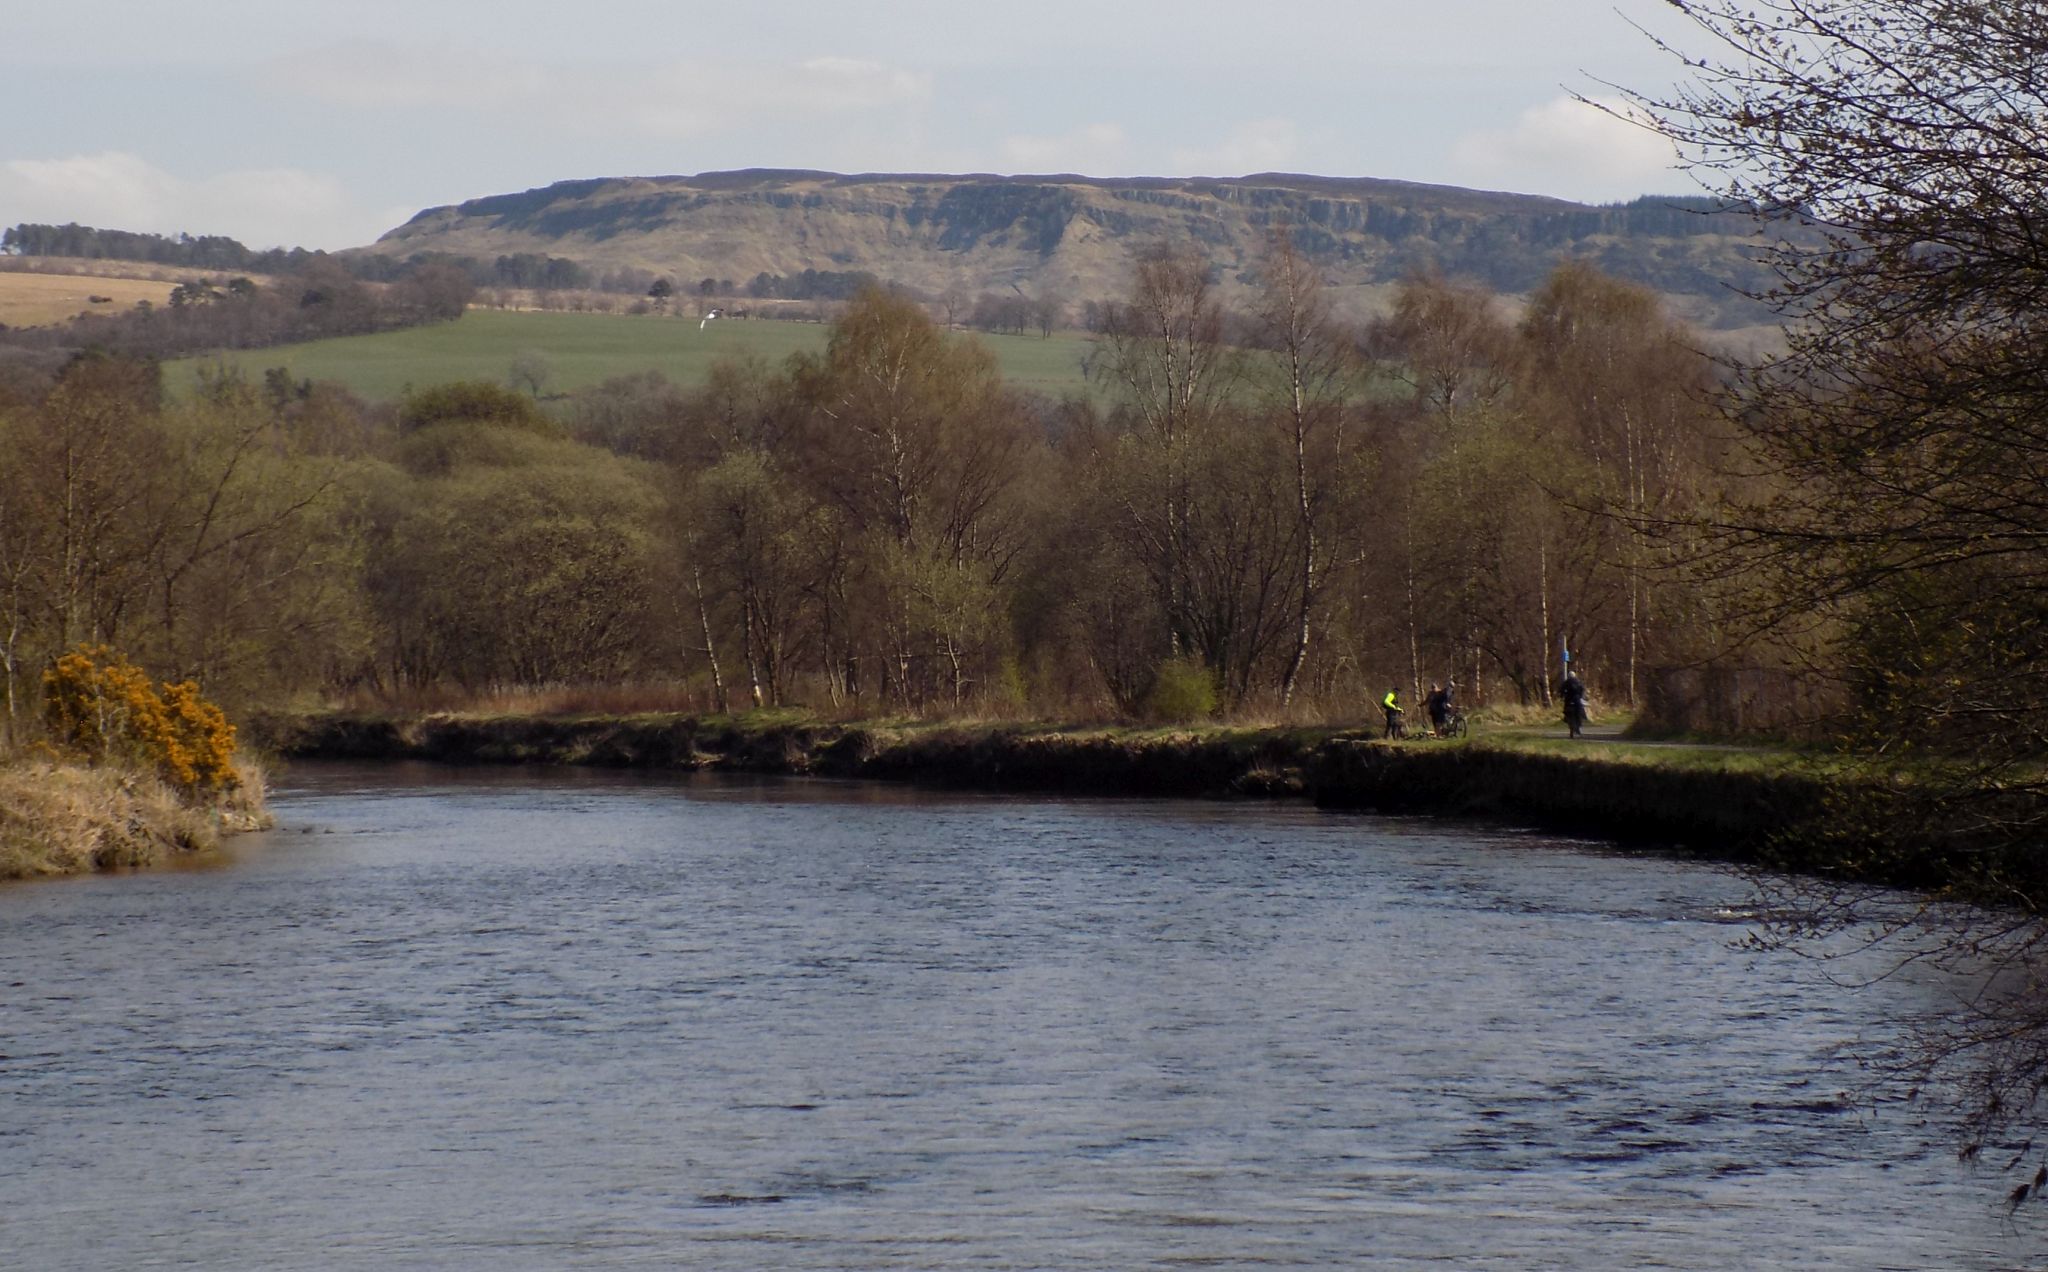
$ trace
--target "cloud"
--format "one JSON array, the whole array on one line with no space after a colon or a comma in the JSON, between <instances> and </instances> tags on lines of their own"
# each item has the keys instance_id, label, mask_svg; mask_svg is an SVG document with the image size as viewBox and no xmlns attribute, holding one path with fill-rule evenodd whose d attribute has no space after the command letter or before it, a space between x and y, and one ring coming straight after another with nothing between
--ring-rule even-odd
<instances>
[{"instance_id":1,"label":"cloud","mask_svg":"<svg viewBox=\"0 0 2048 1272\"><path fill-rule=\"evenodd\" d=\"M254 247L301 246L329 249L366 244L410 213L364 208L352 199L341 182L332 176L294 168L241 169L195 178L179 177L129 152L109 151L54 159L0 160L0 207L7 207L12 220L54 223L78 222L108 228L160 233L225 234Z\"/></svg>"},{"instance_id":2,"label":"cloud","mask_svg":"<svg viewBox=\"0 0 2048 1272\"><path fill-rule=\"evenodd\" d=\"M1450 156L1456 180L1467 185L1549 195L1591 202L1621 201L1648 193L1670 192L1684 187L1688 180L1673 170L1678 156L1669 141L1635 122L1632 110L1621 100L1601 100L1606 111L1568 97L1560 97L1522 111L1509 127L1466 134L1454 143Z\"/></svg>"},{"instance_id":3,"label":"cloud","mask_svg":"<svg viewBox=\"0 0 2048 1272\"><path fill-rule=\"evenodd\" d=\"M1301 148L1297 126L1289 119L1271 118L1244 122L1233 127L1214 143L1208 146L1176 149L1170 153L1176 175L1236 176L1255 172L1285 170L1295 165L1300 158Z\"/></svg>"},{"instance_id":4,"label":"cloud","mask_svg":"<svg viewBox=\"0 0 2048 1272\"><path fill-rule=\"evenodd\" d=\"M1122 127L1112 123L1090 123L1056 136L1010 136L999 144L1005 171L1032 173L1075 173L1104 176L1122 174L1122 168L1128 161L1128 140Z\"/></svg>"},{"instance_id":5,"label":"cloud","mask_svg":"<svg viewBox=\"0 0 2048 1272\"><path fill-rule=\"evenodd\" d=\"M607 64L553 63L446 48L407 48L357 40L272 59L259 73L271 88L348 109L479 114L513 127L671 139L698 137L730 128L922 105L933 95L930 75L861 59L827 56L769 65L690 59Z\"/></svg>"}]
</instances>

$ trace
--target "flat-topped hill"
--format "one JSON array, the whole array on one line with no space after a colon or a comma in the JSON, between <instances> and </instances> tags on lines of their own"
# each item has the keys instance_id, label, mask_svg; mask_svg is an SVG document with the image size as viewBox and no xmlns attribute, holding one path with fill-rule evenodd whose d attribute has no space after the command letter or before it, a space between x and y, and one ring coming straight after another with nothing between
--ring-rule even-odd
<instances>
[{"instance_id":1,"label":"flat-topped hill","mask_svg":"<svg viewBox=\"0 0 2048 1272\"><path fill-rule=\"evenodd\" d=\"M1136 250L1159 240L1198 242L1212 255L1227 294L1255 287L1262 246L1275 225L1295 226L1300 245L1327 273L1346 309L1375 309L1389 284L1430 266L1513 295L1531 290L1560 259L1576 256L1668 295L1679 313L1706 326L1728 328L1759 322L1762 313L1734 289L1763 286L1748 217L1699 198L1646 197L1627 204L1595 207L1550 198L1376 179L1264 174L1235 178L1112 178L747 170L685 176L575 180L423 211L364 250L397 257L440 251L487 260L527 252L566 257L597 270L646 269L686 287L706 278L746 284L758 276L866 272L928 294L1020 293L1073 306L1122 294Z\"/></svg>"}]
</instances>

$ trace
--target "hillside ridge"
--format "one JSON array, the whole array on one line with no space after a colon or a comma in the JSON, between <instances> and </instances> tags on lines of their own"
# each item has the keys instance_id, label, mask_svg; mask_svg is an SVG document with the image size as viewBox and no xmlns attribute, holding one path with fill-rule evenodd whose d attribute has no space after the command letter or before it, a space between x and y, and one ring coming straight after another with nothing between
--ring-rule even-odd
<instances>
[{"instance_id":1,"label":"hillside ridge","mask_svg":"<svg viewBox=\"0 0 2048 1272\"><path fill-rule=\"evenodd\" d=\"M1370 311L1402 276L1433 269L1513 295L1529 292L1561 260L1576 256L1665 294L1683 316L1712 328L1760 322L1762 309L1741 293L1767 287L1748 214L1697 196L1653 196L1597 207L1543 196L1373 178L1262 172L1240 177L1093 177L1068 174L839 173L802 169L743 169L682 176L581 178L422 210L363 251L398 257L443 252L486 259L525 252L561 256L598 270L643 269L687 285L706 279L745 287L752 279L815 271L864 272L932 296L1012 291L1073 306L1122 294L1136 250L1153 241L1195 241L1215 260L1226 299L1257 287L1259 257L1273 229L1291 225L1305 254L1323 268L1343 308Z\"/></svg>"}]
</instances>

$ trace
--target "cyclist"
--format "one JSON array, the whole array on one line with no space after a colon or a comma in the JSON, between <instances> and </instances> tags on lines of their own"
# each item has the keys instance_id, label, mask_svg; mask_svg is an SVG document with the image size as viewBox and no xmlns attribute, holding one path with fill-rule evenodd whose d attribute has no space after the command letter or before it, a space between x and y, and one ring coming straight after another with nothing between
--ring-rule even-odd
<instances>
[{"instance_id":1,"label":"cyclist","mask_svg":"<svg viewBox=\"0 0 2048 1272\"><path fill-rule=\"evenodd\" d=\"M1586 687L1575 671L1568 670L1560 686L1565 720L1572 738L1580 738L1586 719Z\"/></svg>"},{"instance_id":2,"label":"cyclist","mask_svg":"<svg viewBox=\"0 0 2048 1272\"><path fill-rule=\"evenodd\" d=\"M1446 734L1451 709L1450 704L1453 688L1432 683L1430 694L1426 700L1426 707L1434 736L1441 737Z\"/></svg>"}]
</instances>

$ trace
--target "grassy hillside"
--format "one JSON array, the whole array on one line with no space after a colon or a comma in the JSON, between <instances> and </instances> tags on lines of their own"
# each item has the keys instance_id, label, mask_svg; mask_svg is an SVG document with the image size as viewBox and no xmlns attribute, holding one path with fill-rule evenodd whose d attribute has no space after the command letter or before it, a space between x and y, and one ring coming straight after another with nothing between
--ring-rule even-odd
<instances>
[{"instance_id":1,"label":"grassy hillside","mask_svg":"<svg viewBox=\"0 0 2048 1272\"><path fill-rule=\"evenodd\" d=\"M178 361L167 366L167 381L178 390L193 383L198 365L222 359L256 380L268 367L285 366L294 377L339 382L368 398L398 397L407 388L463 379L505 382L513 359L529 349L543 354L552 371L549 392L571 391L626 374L656 369L682 385L700 383L717 358L756 355L776 362L795 352L822 349L828 329L821 324L766 320L714 321L702 330L694 318L473 310L456 322L377 334L242 351ZM1020 387L1057 395L1084 389L1080 363L1089 346L1085 337L1061 332L1046 340L1033 336L980 336L998 356L1007 377Z\"/></svg>"}]
</instances>

